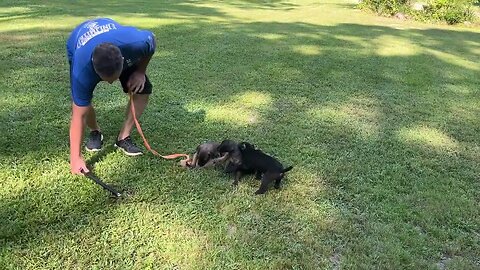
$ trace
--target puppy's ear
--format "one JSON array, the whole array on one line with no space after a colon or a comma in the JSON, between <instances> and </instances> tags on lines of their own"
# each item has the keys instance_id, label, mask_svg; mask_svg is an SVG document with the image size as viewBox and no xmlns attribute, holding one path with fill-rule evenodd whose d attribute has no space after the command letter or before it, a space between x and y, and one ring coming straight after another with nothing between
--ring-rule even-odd
<instances>
[{"instance_id":1,"label":"puppy's ear","mask_svg":"<svg viewBox=\"0 0 480 270\"><path fill-rule=\"evenodd\" d=\"M247 147L247 143L243 142L244 143L240 143L239 146L240 150L245 150Z\"/></svg>"},{"instance_id":2,"label":"puppy's ear","mask_svg":"<svg viewBox=\"0 0 480 270\"><path fill-rule=\"evenodd\" d=\"M234 147L235 147L235 143L229 140L225 140L217 147L217 151L221 153L229 152L229 153L235 150Z\"/></svg>"},{"instance_id":3,"label":"puppy's ear","mask_svg":"<svg viewBox=\"0 0 480 270\"><path fill-rule=\"evenodd\" d=\"M209 154L209 153L204 152L206 151L201 151L198 155L198 162L197 162L199 167L203 167L208 161L210 159Z\"/></svg>"}]
</instances>

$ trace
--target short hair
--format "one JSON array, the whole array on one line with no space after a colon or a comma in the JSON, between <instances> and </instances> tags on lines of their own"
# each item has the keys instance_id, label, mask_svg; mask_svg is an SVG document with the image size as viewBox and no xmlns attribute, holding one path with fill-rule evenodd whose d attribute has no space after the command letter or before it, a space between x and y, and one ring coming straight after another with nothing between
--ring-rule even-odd
<instances>
[{"instance_id":1,"label":"short hair","mask_svg":"<svg viewBox=\"0 0 480 270\"><path fill-rule=\"evenodd\" d=\"M95 70L99 75L108 77L112 76L121 72L123 67L123 57L119 48L111 43L102 43L97 45L94 50L92 56L92 60Z\"/></svg>"}]
</instances>

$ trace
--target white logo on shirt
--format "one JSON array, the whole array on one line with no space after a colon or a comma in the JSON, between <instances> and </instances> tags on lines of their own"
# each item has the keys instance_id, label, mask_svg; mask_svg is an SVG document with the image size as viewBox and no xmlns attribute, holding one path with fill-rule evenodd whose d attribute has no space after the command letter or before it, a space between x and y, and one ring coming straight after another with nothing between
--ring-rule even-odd
<instances>
[{"instance_id":1,"label":"white logo on shirt","mask_svg":"<svg viewBox=\"0 0 480 270\"><path fill-rule=\"evenodd\" d=\"M83 26L83 28L88 28L89 30L79 37L77 41L77 49L83 46L90 40L96 36L110 31L111 30L117 30L116 26L112 23L108 23L103 25L98 25L98 22L94 21L90 21Z\"/></svg>"}]
</instances>

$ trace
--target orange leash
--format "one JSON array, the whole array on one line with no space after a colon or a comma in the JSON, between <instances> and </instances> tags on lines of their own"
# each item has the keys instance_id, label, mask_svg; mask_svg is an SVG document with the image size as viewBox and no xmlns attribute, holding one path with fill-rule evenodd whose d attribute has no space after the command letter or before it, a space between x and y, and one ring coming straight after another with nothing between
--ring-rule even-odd
<instances>
[{"instance_id":1,"label":"orange leash","mask_svg":"<svg viewBox=\"0 0 480 270\"><path fill-rule=\"evenodd\" d=\"M164 156L159 154L158 152L153 149L152 149L147 140L137 119L133 100L133 95L131 91L129 91L130 101L130 107L138 133L140 134L143 140L145 146L150 152L156 156L166 159L174 159L180 157L185 157L188 164L188 160L190 160L190 158L188 154L180 154L178 153Z\"/></svg>"}]
</instances>

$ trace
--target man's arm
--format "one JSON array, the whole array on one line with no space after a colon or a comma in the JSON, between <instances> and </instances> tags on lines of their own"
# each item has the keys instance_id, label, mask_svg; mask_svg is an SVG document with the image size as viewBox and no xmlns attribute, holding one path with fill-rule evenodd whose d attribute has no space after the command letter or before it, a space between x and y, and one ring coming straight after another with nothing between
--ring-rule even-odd
<instances>
[{"instance_id":1,"label":"man's arm","mask_svg":"<svg viewBox=\"0 0 480 270\"><path fill-rule=\"evenodd\" d=\"M143 58L139 61L137 71L142 73L145 74L146 72L147 67L152 57L152 55L149 55Z\"/></svg>"},{"instance_id":2,"label":"man's arm","mask_svg":"<svg viewBox=\"0 0 480 270\"><path fill-rule=\"evenodd\" d=\"M126 84L133 93L138 93L143 91L145 82L145 78L146 70L152 56L152 54L141 59L135 72L131 75L129 80Z\"/></svg>"},{"instance_id":3,"label":"man's arm","mask_svg":"<svg viewBox=\"0 0 480 270\"><path fill-rule=\"evenodd\" d=\"M72 103L72 115L70 129L70 165L72 174L81 174L82 168L85 173L89 171L82 157L81 152L81 146L82 142L85 123L85 119L87 115L91 109L91 105L83 107L75 105L76 104Z\"/></svg>"},{"instance_id":4,"label":"man's arm","mask_svg":"<svg viewBox=\"0 0 480 270\"><path fill-rule=\"evenodd\" d=\"M147 54L137 63L137 69L132 75L127 83L127 87L134 93L138 93L142 91L144 87L146 70L149 63L155 51L156 47L156 42L155 37L152 33L149 37L149 41L145 44L149 48L143 53Z\"/></svg>"},{"instance_id":5,"label":"man's arm","mask_svg":"<svg viewBox=\"0 0 480 270\"><path fill-rule=\"evenodd\" d=\"M144 74L146 73L146 70L150 60L155 52L156 48L156 42L155 35L151 32L147 39L146 45L147 49L144 52L144 56L139 62L137 71L138 71Z\"/></svg>"}]
</instances>

